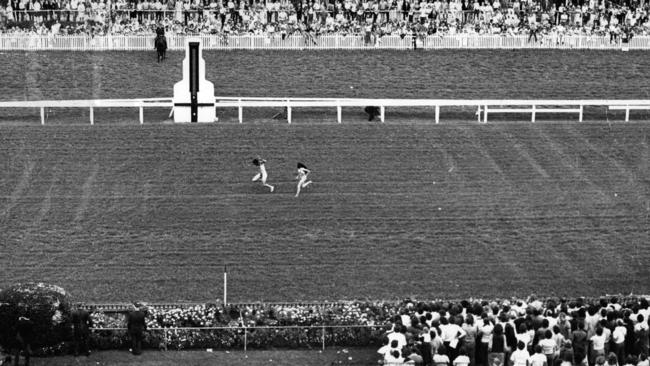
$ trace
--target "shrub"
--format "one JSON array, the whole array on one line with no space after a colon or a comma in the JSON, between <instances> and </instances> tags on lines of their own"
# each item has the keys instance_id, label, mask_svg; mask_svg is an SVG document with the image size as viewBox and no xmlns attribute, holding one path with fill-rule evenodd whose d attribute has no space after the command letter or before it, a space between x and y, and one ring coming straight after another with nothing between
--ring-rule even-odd
<instances>
[{"instance_id":1,"label":"shrub","mask_svg":"<svg viewBox=\"0 0 650 366\"><path fill-rule=\"evenodd\" d=\"M70 318L71 307L69 297L63 288L53 285L42 283L26 283L12 286L0 292L0 345L4 348L13 348L15 340L15 326L20 315L28 318L34 323L34 338L32 346L35 354L50 354L62 352L64 341L70 338L70 328L67 323Z\"/></svg>"}]
</instances>

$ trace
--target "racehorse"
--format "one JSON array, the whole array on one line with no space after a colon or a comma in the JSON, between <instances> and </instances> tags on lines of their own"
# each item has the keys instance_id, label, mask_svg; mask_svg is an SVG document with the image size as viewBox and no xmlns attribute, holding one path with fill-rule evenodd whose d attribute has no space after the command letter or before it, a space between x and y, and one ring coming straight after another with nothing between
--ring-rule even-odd
<instances>
[{"instance_id":1,"label":"racehorse","mask_svg":"<svg viewBox=\"0 0 650 366\"><path fill-rule=\"evenodd\" d=\"M159 62L163 61L166 57L167 42L164 33L158 33L158 34L155 40L155 48L157 51L157 58L158 62Z\"/></svg>"}]
</instances>

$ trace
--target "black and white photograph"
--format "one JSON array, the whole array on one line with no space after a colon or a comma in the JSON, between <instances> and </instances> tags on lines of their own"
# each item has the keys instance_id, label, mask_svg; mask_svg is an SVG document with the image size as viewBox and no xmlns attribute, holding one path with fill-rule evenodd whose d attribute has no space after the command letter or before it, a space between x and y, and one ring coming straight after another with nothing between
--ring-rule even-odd
<instances>
[{"instance_id":1,"label":"black and white photograph","mask_svg":"<svg viewBox=\"0 0 650 366\"><path fill-rule=\"evenodd\" d=\"M373 366L650 366L650 0L0 0L0 366L344 365Z\"/></svg>"}]
</instances>

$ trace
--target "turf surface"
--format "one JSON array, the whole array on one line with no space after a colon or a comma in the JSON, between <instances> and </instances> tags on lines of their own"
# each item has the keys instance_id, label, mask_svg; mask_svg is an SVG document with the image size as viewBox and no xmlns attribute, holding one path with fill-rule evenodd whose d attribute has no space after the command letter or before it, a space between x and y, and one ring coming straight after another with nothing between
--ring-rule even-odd
<instances>
[{"instance_id":1,"label":"turf surface","mask_svg":"<svg viewBox=\"0 0 650 366\"><path fill-rule=\"evenodd\" d=\"M650 127L647 123L609 124L600 123L476 124L306 124L256 123L192 126L156 125L132 126L0 126L0 226L3 230L0 251L0 287L27 280L41 280L61 285L82 301L143 301L208 300L221 297L223 265L229 265L229 301L265 301L459 297L525 296L531 293L551 295L600 295L606 293L648 293L650 250L650 153L647 137ZM256 172L250 161L257 153L268 159L269 182L277 186L274 194L250 180ZM295 165L300 160L313 169L314 184L295 199Z\"/></svg>"},{"instance_id":2,"label":"turf surface","mask_svg":"<svg viewBox=\"0 0 650 366\"><path fill-rule=\"evenodd\" d=\"M440 126L433 125L433 109L387 109L387 124L365 123L362 110L344 109L344 125L333 124L334 110L294 110L292 126L272 117L278 110L244 110L245 125L234 124L236 110L218 111L221 124L206 126L175 126L167 124L169 110L146 110L144 126L136 125L137 110L95 109L96 126L88 126L88 110L47 109L45 127L39 126L39 110L0 110L0 288L22 281L42 280L64 286L80 301L156 301L221 299L223 265L229 265L229 301L374 299L413 296L420 298L543 294L596 295L613 292L648 293L650 182L647 113L632 112L632 124L617 124L624 112L611 113L599 108L585 109L585 120L595 122L578 124L575 116L540 115L536 125L507 122L529 120L529 115L490 115L495 124L476 125L473 109L442 110ZM266 51L206 51L207 76L218 95L331 97L440 98L649 98L650 76L646 52L456 50L431 52L373 51L286 52ZM166 63L156 64L153 52L0 52L0 100L170 97L173 83L180 79L181 52L171 52ZM278 187L273 195L249 180L256 173L250 161L257 153L268 159L269 181ZM302 161L314 170L314 184L298 199L293 198L295 162Z\"/></svg>"}]
</instances>

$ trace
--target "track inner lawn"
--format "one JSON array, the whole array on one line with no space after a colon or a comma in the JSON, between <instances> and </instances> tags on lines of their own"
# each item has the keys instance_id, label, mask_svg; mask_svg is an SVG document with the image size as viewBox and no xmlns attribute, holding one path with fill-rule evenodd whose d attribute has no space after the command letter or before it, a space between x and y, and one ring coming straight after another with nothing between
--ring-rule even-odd
<instances>
[{"instance_id":1,"label":"track inner lawn","mask_svg":"<svg viewBox=\"0 0 650 366\"><path fill-rule=\"evenodd\" d=\"M228 301L263 301L420 298L492 297L537 295L600 295L608 293L649 293L650 177L649 125L642 123L615 124L570 122L531 124L318 124L253 123L249 124L109 126L0 126L0 288L22 281L43 281L60 284L81 301L144 301L209 300L222 298L223 265L229 265ZM250 162L257 153L268 160L269 183L277 185L274 194L251 180L256 171ZM296 199L294 175L298 160L311 167L313 183Z\"/></svg>"}]
</instances>

